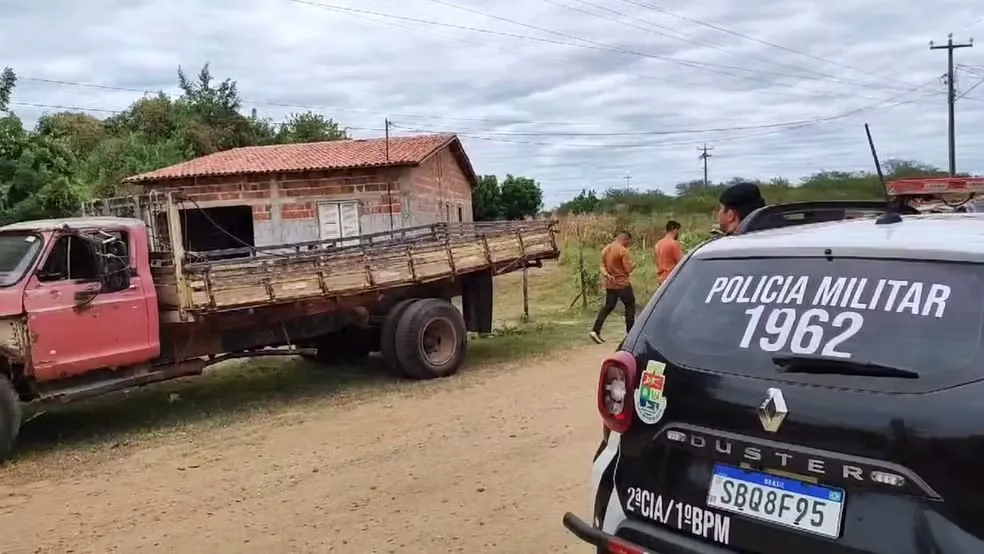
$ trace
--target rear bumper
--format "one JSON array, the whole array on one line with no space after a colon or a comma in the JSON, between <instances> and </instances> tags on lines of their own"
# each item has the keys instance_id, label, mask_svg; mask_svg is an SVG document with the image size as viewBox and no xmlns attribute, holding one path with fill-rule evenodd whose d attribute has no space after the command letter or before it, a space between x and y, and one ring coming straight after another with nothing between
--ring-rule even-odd
<instances>
[{"instance_id":1,"label":"rear bumper","mask_svg":"<svg viewBox=\"0 0 984 554\"><path fill-rule=\"evenodd\" d=\"M622 527L631 527L634 535L645 535L646 542L654 546L641 546L607 533L585 522L568 511L563 518L563 524L569 531L583 541L597 547L599 554L734 554L733 551L679 535L652 525L630 521L623 522Z\"/></svg>"}]
</instances>

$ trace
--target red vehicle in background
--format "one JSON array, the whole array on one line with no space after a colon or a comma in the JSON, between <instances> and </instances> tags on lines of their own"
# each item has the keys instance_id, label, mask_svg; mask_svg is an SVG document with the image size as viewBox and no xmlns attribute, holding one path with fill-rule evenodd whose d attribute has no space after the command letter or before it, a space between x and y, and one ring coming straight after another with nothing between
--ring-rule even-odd
<instances>
[{"instance_id":1,"label":"red vehicle in background","mask_svg":"<svg viewBox=\"0 0 984 554\"><path fill-rule=\"evenodd\" d=\"M206 365L235 357L273 354L314 350L316 360L350 361L379 350L399 374L420 380L454 374L464 361L467 331L491 331L492 314L492 276L559 257L552 221L439 224L390 231L346 239L202 252L185 251L178 209L181 199L169 194L106 200L97 209L116 215L22 222L0 228L0 459L9 453L19 432L23 403L70 401L175 378L200 374ZM450 302L454 296L462 296L461 312Z\"/></svg>"}]
</instances>

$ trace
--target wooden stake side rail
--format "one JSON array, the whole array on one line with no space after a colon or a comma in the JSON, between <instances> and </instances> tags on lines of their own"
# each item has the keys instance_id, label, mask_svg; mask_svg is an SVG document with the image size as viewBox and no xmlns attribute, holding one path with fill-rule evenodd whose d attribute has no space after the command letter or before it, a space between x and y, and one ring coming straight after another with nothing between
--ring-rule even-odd
<instances>
[{"instance_id":1,"label":"wooden stake side rail","mask_svg":"<svg viewBox=\"0 0 984 554\"><path fill-rule=\"evenodd\" d=\"M279 253L270 249L266 255L254 252L256 257L197 262L215 252L192 254L184 266L184 283L190 303L185 309L196 311L226 310L326 296L341 296L432 281L486 269L502 273L521 269L526 262L547 259L556 259L559 255L554 233L555 222L546 221L475 224L441 224L428 231L406 239L381 237L372 245L364 237L358 237L363 244L329 249L319 248L290 251L295 245L282 245Z\"/></svg>"}]
</instances>

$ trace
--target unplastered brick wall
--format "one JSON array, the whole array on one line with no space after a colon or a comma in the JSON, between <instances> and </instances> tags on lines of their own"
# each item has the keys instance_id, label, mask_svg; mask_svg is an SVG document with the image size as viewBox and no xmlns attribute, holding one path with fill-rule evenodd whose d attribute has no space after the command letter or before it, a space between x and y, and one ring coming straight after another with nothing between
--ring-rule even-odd
<instances>
[{"instance_id":1,"label":"unplastered brick wall","mask_svg":"<svg viewBox=\"0 0 984 554\"><path fill-rule=\"evenodd\" d=\"M361 233L369 233L401 227L402 220L399 216L401 211L400 180L404 173L403 168L375 168L335 171L317 171L282 174L254 174L197 178L146 183L143 190L178 191L188 196L195 202L183 208L246 205L252 206L254 225L254 243L259 246L318 240L321 233L318 217L318 204L322 202L356 201L359 205Z\"/></svg>"},{"instance_id":2,"label":"unplastered brick wall","mask_svg":"<svg viewBox=\"0 0 984 554\"><path fill-rule=\"evenodd\" d=\"M312 173L298 178L279 181L278 192L281 203L281 213L284 221L293 220L283 225L287 237L294 240L316 240L321 238L321 228L318 219L318 204L325 202L357 202L359 206L360 233L373 233L401 227L401 221L398 215L401 210L399 191L399 180L401 173L400 168L377 168L373 169Z\"/></svg>"},{"instance_id":3,"label":"unplastered brick wall","mask_svg":"<svg viewBox=\"0 0 984 554\"><path fill-rule=\"evenodd\" d=\"M424 161L421 165L409 170L410 192L404 196L411 202L409 208L412 224L417 225L443 221L458 221L458 208L461 207L463 221L472 221L471 186L457 159L449 148L445 148Z\"/></svg>"},{"instance_id":4,"label":"unplastered brick wall","mask_svg":"<svg viewBox=\"0 0 984 554\"><path fill-rule=\"evenodd\" d=\"M253 204L252 207L253 218L254 222L261 221L269 221L271 218L271 206L268 204Z\"/></svg>"},{"instance_id":5,"label":"unplastered brick wall","mask_svg":"<svg viewBox=\"0 0 984 554\"><path fill-rule=\"evenodd\" d=\"M202 178L173 180L147 183L142 187L145 192L156 190L160 192L171 191L179 192L189 197L195 202L204 206L252 204L269 198L269 186L267 182L248 181L245 176L222 176Z\"/></svg>"}]
</instances>

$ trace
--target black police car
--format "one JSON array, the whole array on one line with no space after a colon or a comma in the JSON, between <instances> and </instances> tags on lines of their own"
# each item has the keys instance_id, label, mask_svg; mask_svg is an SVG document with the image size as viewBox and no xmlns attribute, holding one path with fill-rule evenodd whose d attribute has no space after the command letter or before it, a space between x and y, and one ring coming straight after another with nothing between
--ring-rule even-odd
<instances>
[{"instance_id":1,"label":"black police car","mask_svg":"<svg viewBox=\"0 0 984 554\"><path fill-rule=\"evenodd\" d=\"M829 202L766 207L745 220L743 233L709 242L691 252L652 299L623 343L601 366L597 402L605 427L605 437L595 456L591 484L594 504L587 522L568 512L563 524L599 552L675 554L984 554L984 335L984 213L897 215L900 204L883 216L886 204ZM961 184L968 195L984 191L983 182ZM926 187L962 186L951 179L948 185L926 181ZM919 188L908 180L900 185L910 193Z\"/></svg>"}]
</instances>

